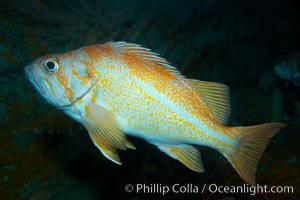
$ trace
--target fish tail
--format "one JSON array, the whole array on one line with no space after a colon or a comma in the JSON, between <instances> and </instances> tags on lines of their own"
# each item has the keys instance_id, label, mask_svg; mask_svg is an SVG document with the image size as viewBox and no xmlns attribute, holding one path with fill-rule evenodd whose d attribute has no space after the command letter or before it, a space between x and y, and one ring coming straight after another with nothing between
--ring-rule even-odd
<instances>
[{"instance_id":1,"label":"fish tail","mask_svg":"<svg viewBox=\"0 0 300 200\"><path fill-rule=\"evenodd\" d=\"M222 152L232 165L233 167L241 177L245 181L251 185L255 185L255 174L258 162L264 151L268 142L275 134L277 132L281 129L287 125L279 123L267 123L267 124L245 127L236 127L236 133L239 143L235 150L230 152Z\"/></svg>"}]
</instances>

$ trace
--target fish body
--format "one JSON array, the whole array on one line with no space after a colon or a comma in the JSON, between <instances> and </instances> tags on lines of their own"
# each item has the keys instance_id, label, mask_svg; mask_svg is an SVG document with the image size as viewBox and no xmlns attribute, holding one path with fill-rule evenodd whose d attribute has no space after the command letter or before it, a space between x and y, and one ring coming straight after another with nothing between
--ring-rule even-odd
<instances>
[{"instance_id":1,"label":"fish body","mask_svg":"<svg viewBox=\"0 0 300 200\"><path fill-rule=\"evenodd\" d=\"M229 161L244 180L251 184L255 184L255 173L258 160L270 138L279 130L285 126L284 124L272 123L248 127L229 127L225 125L230 113L229 91L227 86L217 83L186 79L167 61L149 50L138 45L122 42L111 42L101 45L94 45L81 48L77 50L61 54L51 54L39 58L25 68L25 73L35 87L47 101L83 125L87 130L93 142L106 157L117 164L121 164L118 154L117 149L135 148L127 139L124 133L145 139L173 158L178 160L191 169L200 172L204 171L200 153L193 145L201 145L210 147L222 153Z\"/></svg>"},{"instance_id":2,"label":"fish body","mask_svg":"<svg viewBox=\"0 0 300 200\"><path fill-rule=\"evenodd\" d=\"M296 86L300 87L300 53L296 53L286 57L280 62L277 63L274 67L274 69L277 75L281 78L285 80L290 81L296 85Z\"/></svg>"}]
</instances>

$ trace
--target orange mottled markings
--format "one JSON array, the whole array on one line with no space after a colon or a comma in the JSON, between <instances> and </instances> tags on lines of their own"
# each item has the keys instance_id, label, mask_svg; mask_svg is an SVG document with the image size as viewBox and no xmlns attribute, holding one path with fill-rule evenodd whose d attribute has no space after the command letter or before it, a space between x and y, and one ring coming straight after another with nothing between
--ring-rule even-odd
<instances>
[{"instance_id":1,"label":"orange mottled markings","mask_svg":"<svg viewBox=\"0 0 300 200\"><path fill-rule=\"evenodd\" d=\"M78 70L72 69L72 76L74 76L78 79L81 80L81 76L80 75L77 71Z\"/></svg>"},{"instance_id":2,"label":"orange mottled markings","mask_svg":"<svg viewBox=\"0 0 300 200\"><path fill-rule=\"evenodd\" d=\"M68 82L68 77L65 75L63 75L61 70L58 70L56 74L56 76L57 80L64 89L65 91L65 96L67 96L68 97L70 102L73 102L74 100L74 92L70 87L69 89Z\"/></svg>"},{"instance_id":3,"label":"orange mottled markings","mask_svg":"<svg viewBox=\"0 0 300 200\"><path fill-rule=\"evenodd\" d=\"M127 52L123 52L123 57L129 68L131 76L135 76L140 80L144 82L152 85L156 91L162 94L168 98L180 107L193 116L201 120L206 127L211 130L216 130L216 128L219 124L215 120L211 114L207 106L204 101L200 99L195 90L188 85L185 80L181 78L176 76L162 66L155 62L147 60L142 57L138 56L134 53L129 51L125 51ZM180 117L177 117L178 122L192 128L196 132L203 136L206 134L198 131L196 127ZM216 138L213 138L206 135L207 139L225 147L232 148L232 146ZM227 138L234 139L232 135L228 134L224 134ZM218 133L223 134L222 129L218 129Z\"/></svg>"},{"instance_id":4,"label":"orange mottled markings","mask_svg":"<svg viewBox=\"0 0 300 200\"><path fill-rule=\"evenodd\" d=\"M235 134L240 132L238 131L240 130L239 127L227 127L223 125L219 125L223 128L222 129L223 134L232 139L238 140L237 139L237 137L240 137Z\"/></svg>"},{"instance_id":5,"label":"orange mottled markings","mask_svg":"<svg viewBox=\"0 0 300 200\"><path fill-rule=\"evenodd\" d=\"M92 90L91 102L94 102L92 103L96 102L97 95L96 94L97 90L93 89L95 90Z\"/></svg>"},{"instance_id":6,"label":"orange mottled markings","mask_svg":"<svg viewBox=\"0 0 300 200\"><path fill-rule=\"evenodd\" d=\"M72 57L73 56L73 52L71 51L69 52L68 52L65 54L69 57Z\"/></svg>"},{"instance_id":7,"label":"orange mottled markings","mask_svg":"<svg viewBox=\"0 0 300 200\"><path fill-rule=\"evenodd\" d=\"M79 61L87 67L88 67L92 64L91 63L83 59Z\"/></svg>"},{"instance_id":8,"label":"orange mottled markings","mask_svg":"<svg viewBox=\"0 0 300 200\"><path fill-rule=\"evenodd\" d=\"M86 117L88 118L90 114L90 105L88 105L86 104L84 108L85 109Z\"/></svg>"},{"instance_id":9,"label":"orange mottled markings","mask_svg":"<svg viewBox=\"0 0 300 200\"><path fill-rule=\"evenodd\" d=\"M93 66L93 62L89 62L83 59L79 61L81 62L81 63L86 66L86 71L89 77L93 77L98 73L97 69Z\"/></svg>"},{"instance_id":10,"label":"orange mottled markings","mask_svg":"<svg viewBox=\"0 0 300 200\"><path fill-rule=\"evenodd\" d=\"M55 95L55 91L54 91L52 83L51 83L47 77L44 77L45 80L48 84L51 89L51 90L53 94L54 95Z\"/></svg>"},{"instance_id":11,"label":"orange mottled markings","mask_svg":"<svg viewBox=\"0 0 300 200\"><path fill-rule=\"evenodd\" d=\"M70 50L70 52L59 54L61 55L57 56L57 60L59 63L59 60L64 59L70 58L74 55L73 54Z\"/></svg>"},{"instance_id":12,"label":"orange mottled markings","mask_svg":"<svg viewBox=\"0 0 300 200\"><path fill-rule=\"evenodd\" d=\"M82 49L87 55L89 59L93 62L96 62L100 60L102 56L107 55L108 55L112 54L113 50L111 46L107 44L103 44L105 45L95 45L86 47Z\"/></svg>"},{"instance_id":13,"label":"orange mottled markings","mask_svg":"<svg viewBox=\"0 0 300 200\"><path fill-rule=\"evenodd\" d=\"M72 70L72 76L74 76L79 80L80 80L81 83L86 86L89 84L89 78L88 78L85 76L81 76L78 72L77 70L73 69Z\"/></svg>"},{"instance_id":14,"label":"orange mottled markings","mask_svg":"<svg viewBox=\"0 0 300 200\"><path fill-rule=\"evenodd\" d=\"M168 98L175 104L183 110L199 120L208 129L213 130L217 133L222 134L231 139L235 139L229 134L223 133L222 128L214 119L205 103L192 87L189 86L184 79L175 75L155 61L151 61L144 58L131 51L119 51L120 54L114 54L114 49L108 44L103 45L96 45L84 48L82 49L87 55L90 61L83 60L79 61L86 66L89 74L95 75L99 72L92 66L103 58L107 58L112 60L116 60L120 59L120 63L126 65L126 69L129 69L130 76L138 79L143 82L152 86L154 90ZM129 88L135 89L143 97L143 101L128 97L131 105L124 104L131 112L138 106L142 106L147 115L157 119L150 122L142 116L129 115L140 120L140 124L146 123L150 123L151 127L155 129L161 126L171 126L181 124L183 130L190 130L189 133L181 133L190 138L192 133L199 133L199 136L218 145L230 148L234 148L225 142L213 137L209 136L187 120L178 115L178 116L168 119L168 115L173 112L168 108L164 108L157 98L147 95L147 91L137 85L133 85ZM110 91L120 91L120 93L107 99L109 103L113 98L112 109L118 111L118 100L114 101L114 99L119 98L121 93L123 97L127 95L122 93L122 88L117 89L113 83L109 80L106 80L108 84L104 84L105 88ZM156 107L162 109L159 111L160 116L153 111ZM121 80L120 74L114 74L113 80L120 78ZM96 99L96 94L94 91L92 99ZM158 124L161 122L165 122L167 118L167 124ZM151 105L156 105L154 109ZM133 103L135 106L131 107ZM146 105L148 102L149 106ZM130 121L134 119L129 119Z\"/></svg>"},{"instance_id":15,"label":"orange mottled markings","mask_svg":"<svg viewBox=\"0 0 300 200\"><path fill-rule=\"evenodd\" d=\"M183 105L182 102L186 102L183 106L191 106L192 109L186 108L191 114L199 117L199 113L203 113L208 117L210 116L208 108L199 101L198 96L195 95L195 91L191 88L184 84L184 80L180 79L170 72L161 66L160 66L154 62L147 60L137 56L133 53L124 53L124 58L128 61L128 66L132 73L136 75L141 81L147 82L151 81L151 83L156 90L161 93L164 94L173 101L179 105Z\"/></svg>"}]
</instances>

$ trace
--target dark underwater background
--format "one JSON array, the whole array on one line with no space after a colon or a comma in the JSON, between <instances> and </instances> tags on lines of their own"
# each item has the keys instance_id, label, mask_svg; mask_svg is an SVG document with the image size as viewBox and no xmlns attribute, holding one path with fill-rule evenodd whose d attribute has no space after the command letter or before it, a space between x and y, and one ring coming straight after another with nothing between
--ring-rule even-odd
<instances>
[{"instance_id":1,"label":"dark underwater background","mask_svg":"<svg viewBox=\"0 0 300 200\"><path fill-rule=\"evenodd\" d=\"M80 199L225 199L297 199L300 194L300 88L279 78L269 78L269 74L275 64L285 57L300 51L300 2L296 0L167 0L98 0L55 0L51 1L39 0L0 0L0 152L0 200L25 199L44 200L61 199L65 200ZM277 185L283 186L290 185L294 187L294 194L268 194L244 195L212 193L196 194L147 194L127 193L124 188L128 184L160 184L170 186L176 183L183 185L192 184L200 187L204 184L215 183L219 185L240 185L245 184L224 157L215 151L204 147L200 147L206 173L195 173L146 142L137 138L130 138L138 150L121 151L120 155L123 165L119 166L106 159L93 144L84 128L49 104L43 99L24 76L23 67L36 58L49 53L59 53L72 50L89 44L104 43L112 40L137 43L153 50L172 63L188 78L225 83L230 87L232 112L229 125L236 126L254 125L274 121L288 123L287 127L281 131L271 140L259 162L256 175L257 183L270 186Z\"/></svg>"}]
</instances>

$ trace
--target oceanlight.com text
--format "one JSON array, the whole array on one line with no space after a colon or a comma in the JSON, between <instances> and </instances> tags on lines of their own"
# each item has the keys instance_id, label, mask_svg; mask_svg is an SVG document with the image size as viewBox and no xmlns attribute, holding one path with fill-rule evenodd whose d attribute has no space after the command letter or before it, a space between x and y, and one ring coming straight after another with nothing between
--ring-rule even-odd
<instances>
[{"instance_id":1,"label":"oceanlight.com text","mask_svg":"<svg viewBox=\"0 0 300 200\"><path fill-rule=\"evenodd\" d=\"M211 184L207 185L205 184L206 189L211 193L217 193L224 194L222 193L229 194L247 194L254 195L258 193L265 194L285 193L292 193L295 191L294 190L293 186L273 186L261 185L257 184L254 186L248 185L250 184L245 184L237 186L222 186L215 184Z\"/></svg>"}]
</instances>

